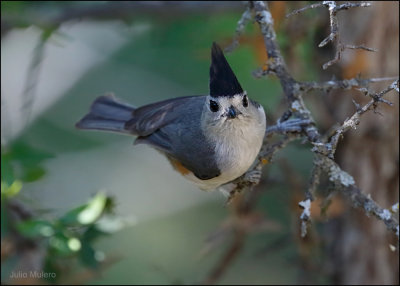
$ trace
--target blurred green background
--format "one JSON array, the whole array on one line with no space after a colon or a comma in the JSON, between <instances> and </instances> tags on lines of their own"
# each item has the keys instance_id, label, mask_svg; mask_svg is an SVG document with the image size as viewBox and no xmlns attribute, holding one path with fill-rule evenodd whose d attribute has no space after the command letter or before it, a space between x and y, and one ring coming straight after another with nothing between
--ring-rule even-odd
<instances>
[{"instance_id":1,"label":"blurred green background","mask_svg":"<svg viewBox=\"0 0 400 286\"><path fill-rule=\"evenodd\" d=\"M225 47L230 44L244 8L242 3L220 3L192 2L167 4L138 2L135 9L101 11L110 2L16 2L2 1L2 61L1 65L2 99L2 268L1 283L21 283L9 277L13 271L30 269L23 262L28 237L34 240L34 267L58 274L56 278L45 279L48 283L143 284L192 284L204 281L229 245L233 237L227 225L232 216L232 208L225 205L225 198L218 192L202 192L194 187L171 168L165 158L148 146L132 146L133 137L75 130L74 125L87 111L91 103L97 96L110 92L127 102L139 106L167 98L207 93L211 43L215 41ZM306 186L312 163L312 155L308 147L296 142L277 155L276 164L266 166L262 183L256 188L260 195L253 212L260 212L267 227L257 227L247 236L242 250L218 282L222 284L291 284L303 281L322 283L331 282L323 272L304 279L306 265L302 261L303 245L299 250L296 196ZM283 109L280 83L272 77L257 79L251 74L265 62L265 51L258 27L251 22L246 28L240 44L227 58L242 85L250 97L263 105L269 117L268 125L279 117ZM310 26L308 32L299 37L288 56L298 59L294 64L300 72L296 76L301 80L314 79L319 71L306 62L313 62L314 36L317 31ZM318 243L306 251L312 254L312 265L318 265L323 258ZM284 53L291 39L278 29L278 37ZM83 223L79 218L84 209L94 217L89 223ZM285 179L284 172L296 174L296 187ZM31 224L20 224L26 219L16 205L26 210ZM273 17L282 18L280 8L276 5ZM79 11L85 11L90 17L79 17ZM58 235L59 242L55 243L53 237ZM311 10L307 17L316 16ZM104 224L111 229L105 232Z\"/></svg>"}]
</instances>

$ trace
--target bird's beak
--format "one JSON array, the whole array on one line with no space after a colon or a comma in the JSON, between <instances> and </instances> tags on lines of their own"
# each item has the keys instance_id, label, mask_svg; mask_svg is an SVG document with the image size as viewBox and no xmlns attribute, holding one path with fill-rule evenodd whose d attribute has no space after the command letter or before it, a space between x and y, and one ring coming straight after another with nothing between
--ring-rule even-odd
<instances>
[{"instance_id":1,"label":"bird's beak","mask_svg":"<svg viewBox=\"0 0 400 286\"><path fill-rule=\"evenodd\" d=\"M228 119L232 119L236 118L239 113L240 112L231 105L228 110L227 115Z\"/></svg>"}]
</instances>

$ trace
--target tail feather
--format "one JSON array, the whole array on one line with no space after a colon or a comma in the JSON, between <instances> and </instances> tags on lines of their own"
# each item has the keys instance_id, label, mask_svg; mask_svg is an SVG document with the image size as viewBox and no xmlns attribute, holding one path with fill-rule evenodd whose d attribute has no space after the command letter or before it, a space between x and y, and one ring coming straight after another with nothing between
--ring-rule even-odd
<instances>
[{"instance_id":1,"label":"tail feather","mask_svg":"<svg viewBox=\"0 0 400 286\"><path fill-rule=\"evenodd\" d=\"M132 119L132 112L136 109L130 105L120 102L112 95L106 95L97 98L91 106L90 112L86 115L78 122L76 123L76 127L80 129L102 130L125 133L130 133L130 131L125 128L125 123L131 119Z\"/></svg>"}]
</instances>

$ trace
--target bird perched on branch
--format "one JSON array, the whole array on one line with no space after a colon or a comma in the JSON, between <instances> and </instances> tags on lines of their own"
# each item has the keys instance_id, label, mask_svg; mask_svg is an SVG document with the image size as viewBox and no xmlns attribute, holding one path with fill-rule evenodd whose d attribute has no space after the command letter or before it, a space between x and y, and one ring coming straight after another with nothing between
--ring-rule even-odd
<instances>
[{"instance_id":1,"label":"bird perched on branch","mask_svg":"<svg viewBox=\"0 0 400 286\"><path fill-rule=\"evenodd\" d=\"M251 100L242 88L227 61L221 49L217 44L213 43L211 53L211 59L209 89L209 95L180 97L165 100L136 108L120 101L112 95L100 96L94 101L88 114L83 117L75 126L80 129L104 130L137 136L134 144L146 144L152 146L166 156L176 170L203 190L212 190L241 176L247 171L254 161L261 148L266 128L266 119L263 107L256 102Z\"/></svg>"}]
</instances>

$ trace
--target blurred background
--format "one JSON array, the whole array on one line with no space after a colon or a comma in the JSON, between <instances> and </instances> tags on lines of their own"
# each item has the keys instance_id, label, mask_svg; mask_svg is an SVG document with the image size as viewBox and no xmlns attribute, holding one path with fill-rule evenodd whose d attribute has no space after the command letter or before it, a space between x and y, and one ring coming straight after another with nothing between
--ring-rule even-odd
<instances>
[{"instance_id":1,"label":"blurred background","mask_svg":"<svg viewBox=\"0 0 400 286\"><path fill-rule=\"evenodd\" d=\"M202 192L174 171L165 158L148 146L132 146L134 138L107 133L78 131L73 126L88 110L96 96L111 92L128 103L138 106L173 97L207 93L211 43L215 41L223 47L229 46L234 37L237 23L246 7L243 2L144 2L47 2L1 1L1 282L7 284L197 284L398 284L398 253L396 236L388 232L382 222L350 207L339 195L333 197L325 214L321 215L318 198L312 207L313 226L305 240L299 237L299 201L303 200L314 158L309 145L298 141L279 152L273 163L266 165L261 183L252 194L245 194L239 203L227 206L221 192ZM311 81L352 78L360 74L362 78L399 76L399 22L399 2L374 2L372 7L341 12L339 17L342 39L346 43L370 46L380 52L345 51L341 62L325 71L320 67L334 56L334 47L317 48L318 44L329 34L329 17L326 9L311 10L285 20L285 14L309 4L305 2L278 2L269 3L279 43L292 75L298 80ZM352 174L362 190L387 209L398 201L398 102L398 94L390 93L386 97L394 103L393 107L378 107L383 116L371 112L365 115L358 129L349 131L340 144L336 160L342 168ZM241 84L250 97L264 106L271 125L286 109L279 81L272 77L255 78L252 73L266 62L265 47L257 24L250 21L239 40L240 45L226 56ZM322 133L354 113L353 97L359 104L369 101L356 90L311 93L305 100ZM380 91L391 82L371 85L371 89Z\"/></svg>"}]
</instances>

